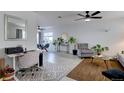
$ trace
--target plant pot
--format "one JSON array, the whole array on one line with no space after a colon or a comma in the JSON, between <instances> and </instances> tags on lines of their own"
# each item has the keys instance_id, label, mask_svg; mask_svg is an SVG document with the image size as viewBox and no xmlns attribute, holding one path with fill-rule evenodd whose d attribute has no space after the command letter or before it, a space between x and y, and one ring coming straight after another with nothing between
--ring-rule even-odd
<instances>
[{"instance_id":1,"label":"plant pot","mask_svg":"<svg viewBox=\"0 0 124 93\"><path fill-rule=\"evenodd\" d=\"M14 76L14 72L10 73L4 73L4 76L3 80L9 80L13 78Z\"/></svg>"},{"instance_id":2,"label":"plant pot","mask_svg":"<svg viewBox=\"0 0 124 93\"><path fill-rule=\"evenodd\" d=\"M7 77L4 77L3 80L5 81L10 80L14 78L14 75L11 76Z\"/></svg>"},{"instance_id":3,"label":"plant pot","mask_svg":"<svg viewBox=\"0 0 124 93\"><path fill-rule=\"evenodd\" d=\"M101 53L97 53L98 56L102 54Z\"/></svg>"},{"instance_id":4,"label":"plant pot","mask_svg":"<svg viewBox=\"0 0 124 93\"><path fill-rule=\"evenodd\" d=\"M6 77L10 77L14 75L14 72L10 73L4 73L5 78Z\"/></svg>"},{"instance_id":5,"label":"plant pot","mask_svg":"<svg viewBox=\"0 0 124 93\"><path fill-rule=\"evenodd\" d=\"M0 81L3 81L3 78L0 78Z\"/></svg>"},{"instance_id":6,"label":"plant pot","mask_svg":"<svg viewBox=\"0 0 124 93\"><path fill-rule=\"evenodd\" d=\"M73 55L77 55L77 50L75 48L73 51Z\"/></svg>"}]
</instances>

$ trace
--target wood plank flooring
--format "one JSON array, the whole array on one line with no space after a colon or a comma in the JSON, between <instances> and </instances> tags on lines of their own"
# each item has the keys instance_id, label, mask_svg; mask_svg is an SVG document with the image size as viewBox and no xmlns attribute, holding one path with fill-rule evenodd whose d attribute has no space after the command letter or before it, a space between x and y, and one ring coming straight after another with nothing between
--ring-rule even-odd
<instances>
[{"instance_id":1,"label":"wood plank flooring","mask_svg":"<svg viewBox=\"0 0 124 93\"><path fill-rule=\"evenodd\" d=\"M67 75L67 77L80 81L109 81L109 79L104 76L103 76L101 72L107 70L106 63L105 65L104 60L100 59L94 59L92 63L92 59L88 58L89 59L85 59L76 67ZM118 61L114 60L111 60L106 62L108 67L108 69L112 69L114 68L119 69L124 71L124 69Z\"/></svg>"}]
</instances>

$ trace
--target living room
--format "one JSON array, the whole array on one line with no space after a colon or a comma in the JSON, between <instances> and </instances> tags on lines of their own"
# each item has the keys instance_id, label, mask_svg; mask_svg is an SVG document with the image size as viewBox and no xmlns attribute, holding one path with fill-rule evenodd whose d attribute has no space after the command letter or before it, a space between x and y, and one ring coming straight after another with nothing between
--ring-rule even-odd
<instances>
[{"instance_id":1,"label":"living room","mask_svg":"<svg viewBox=\"0 0 124 93\"><path fill-rule=\"evenodd\" d=\"M114 67L111 63L118 60L116 59L123 56L123 49L124 45L123 36L123 29L124 31L123 25L124 21L123 16L124 16L124 12L120 11L116 12L117 11L40 11L34 12L30 11L1 11L0 13L1 25L0 30L1 28L0 37L0 58L4 59L5 68L9 68L14 69L14 75L10 77L4 78L6 80L9 78L15 77L19 79L13 79L11 80L30 81L39 81L39 80L43 81L47 80L54 81L63 81L67 80L82 81L95 81L101 80L99 81L113 80L102 74L103 71L107 71L116 68L122 71L123 69L123 61L124 60L120 59L122 62L115 62ZM16 19L20 19L16 23L21 19L20 23L23 21L25 25L25 39L20 39L18 40L11 37L10 36L9 32L5 31L6 29L6 24L9 28L9 22ZM27 52L27 56L25 57L26 53L19 55L14 56L14 57L10 55L5 53L5 48L11 48L19 46L23 46L24 50L23 52ZM86 48L95 52L100 52L99 56L98 54L93 54L86 56L86 54L82 57L82 49L84 49ZM38 66L32 67L35 63L39 65L39 63L34 61L38 60L39 56L33 56L38 54L35 52L37 51L43 54L42 64L40 62L41 67ZM19 59L23 61L21 64L25 67L28 66L27 70L24 69L20 71L19 65L17 61ZM42 48L37 49L37 44L43 45ZM49 43L49 47L45 49L44 45ZM89 72L85 73L84 73L87 68L90 68ZM74 56L73 50L74 48L77 52ZM122 80L122 78L114 78L114 80ZM59 42L58 38L62 39L62 42ZM100 69L99 72L95 72L96 69ZM56 45L53 44L55 40L57 41ZM92 48L95 46L99 48L99 49ZM19 57L24 56L23 60ZM80 74L79 71L74 69L80 69ZM91 17L99 17L95 19ZM38 33L40 33L40 37L38 37ZM86 19L91 19L87 22ZM82 72L80 67L83 67ZM6 23L6 16L7 18L7 23ZM89 73L91 73L91 77L90 77ZM97 78L99 76L102 78ZM81 46L79 49L79 45ZM86 77L89 76L89 78ZM15 62L14 60L15 57Z\"/></svg>"},{"instance_id":2,"label":"living room","mask_svg":"<svg viewBox=\"0 0 124 93\"><path fill-rule=\"evenodd\" d=\"M11 92L22 93L37 93L41 92L49 93L53 92L54 93L68 93L66 92L73 93L77 92L80 93L84 92L89 93L112 93L123 92L123 75L124 59L123 40L124 8L123 9L124 0L59 0L2 0L0 4L0 74L0 89L1 93L7 93ZM10 26L14 26L14 28Z\"/></svg>"},{"instance_id":3,"label":"living room","mask_svg":"<svg viewBox=\"0 0 124 93\"><path fill-rule=\"evenodd\" d=\"M56 12L42 12L42 16L44 15L46 18L47 19L51 21L50 23L53 23L54 26L56 24L57 26L52 27L48 29L44 29L43 32L45 33L49 33L49 32L53 33L53 38L56 39L60 37L63 37L67 39L67 38L69 39L64 41L67 41L71 38L69 37L73 37L77 40L76 44L77 43L78 56L80 55L80 51L78 48L78 43L88 43L88 46L90 49L97 44L99 44L103 47L108 47L108 50L103 52L102 55L103 57L103 55L109 57L106 59L110 59L114 60L117 59L118 55L123 54L123 25L122 27L123 21L123 17L119 17L122 16L123 16L123 12L117 11L119 12L111 11L100 11L102 12L97 15L103 17L100 19L91 19L90 21L86 22L85 19L79 20L77 20L83 18L78 15L80 14L85 15L86 11L82 12ZM67 51L66 48L66 47L61 46L61 52L63 51ZM72 53L72 51L74 47L73 44L72 46L71 44L69 53ZM54 17L53 18L51 14L58 16L58 19ZM49 49L54 51L56 50L53 48ZM92 11L88 13L91 14L95 11ZM89 79L84 79L85 80L91 80ZM76 15L74 17L74 14L78 14ZM79 80L83 80L83 79L79 79ZM122 64L124 63L119 62ZM56 21L54 20L57 19ZM117 67L112 67L115 68ZM41 14L40 12L39 14ZM93 70L92 68L91 70Z\"/></svg>"}]
</instances>

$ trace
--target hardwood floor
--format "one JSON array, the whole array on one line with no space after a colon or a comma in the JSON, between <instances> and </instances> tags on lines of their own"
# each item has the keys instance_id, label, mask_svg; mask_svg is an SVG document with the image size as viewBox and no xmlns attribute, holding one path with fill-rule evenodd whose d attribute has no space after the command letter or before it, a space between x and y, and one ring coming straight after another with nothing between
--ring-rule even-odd
<instances>
[{"instance_id":1,"label":"hardwood floor","mask_svg":"<svg viewBox=\"0 0 124 93\"><path fill-rule=\"evenodd\" d=\"M101 72L106 70L109 69L110 69L114 68L124 70L124 69L120 64L118 61L114 60L107 61L105 65L105 63L104 60L100 59L94 59L92 63L92 59L88 58L89 59L85 59L76 67L66 76L68 77L76 80L83 81L109 81L109 79L104 76L103 76ZM107 63L107 67L106 65Z\"/></svg>"}]
</instances>

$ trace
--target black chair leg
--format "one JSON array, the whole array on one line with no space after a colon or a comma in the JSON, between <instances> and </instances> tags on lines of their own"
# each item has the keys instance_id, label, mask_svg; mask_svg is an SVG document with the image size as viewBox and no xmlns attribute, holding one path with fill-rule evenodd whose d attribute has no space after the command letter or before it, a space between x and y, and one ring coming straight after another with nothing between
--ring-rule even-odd
<instances>
[{"instance_id":1,"label":"black chair leg","mask_svg":"<svg viewBox=\"0 0 124 93\"><path fill-rule=\"evenodd\" d=\"M45 48L43 48L46 50L47 53L49 51Z\"/></svg>"}]
</instances>

